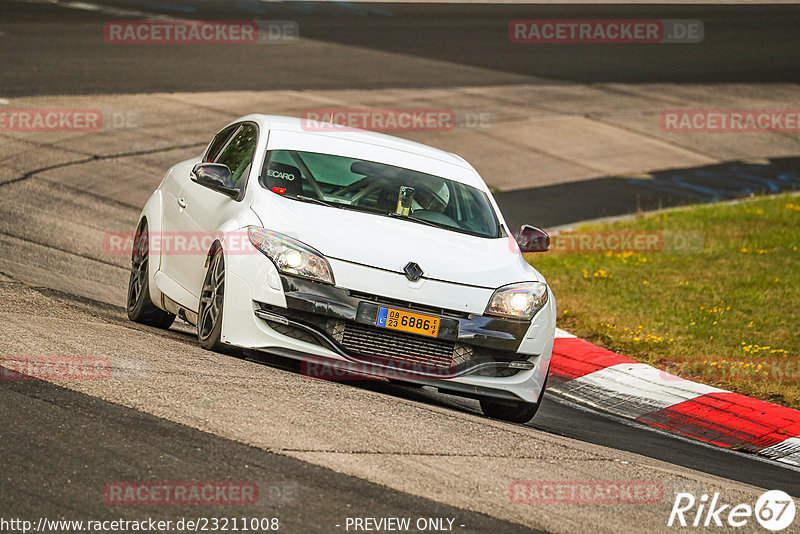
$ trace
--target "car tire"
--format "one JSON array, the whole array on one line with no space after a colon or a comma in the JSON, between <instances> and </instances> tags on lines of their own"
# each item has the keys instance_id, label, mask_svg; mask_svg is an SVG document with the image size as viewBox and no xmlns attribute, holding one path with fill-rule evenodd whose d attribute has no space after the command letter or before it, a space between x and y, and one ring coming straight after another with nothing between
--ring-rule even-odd
<instances>
[{"instance_id":1,"label":"car tire","mask_svg":"<svg viewBox=\"0 0 800 534\"><path fill-rule=\"evenodd\" d=\"M489 417L505 421L524 424L532 420L539 408L541 401L534 403L529 403L521 401L502 401L489 398L483 398L479 400L483 414Z\"/></svg>"},{"instance_id":2,"label":"car tire","mask_svg":"<svg viewBox=\"0 0 800 534\"><path fill-rule=\"evenodd\" d=\"M175 320L175 315L160 309L151 301L149 286L149 234L146 220L142 220L135 235L131 257L131 273L128 287L126 308L129 319L135 322L164 329L169 328Z\"/></svg>"},{"instance_id":3,"label":"car tire","mask_svg":"<svg viewBox=\"0 0 800 534\"><path fill-rule=\"evenodd\" d=\"M537 403L529 403L522 401L504 401L491 398L484 398L480 399L481 408L485 416L511 422L524 424L532 420L539 408L544 398L544 394L546 389L548 375L543 386Z\"/></svg>"},{"instance_id":4,"label":"car tire","mask_svg":"<svg viewBox=\"0 0 800 534\"><path fill-rule=\"evenodd\" d=\"M222 321L224 308L225 270L224 254L221 247L217 245L209 255L208 267L204 278L198 310L197 325L197 334L200 346L204 349L220 353L231 354L235 352L231 346L224 344L221 340Z\"/></svg>"}]
</instances>

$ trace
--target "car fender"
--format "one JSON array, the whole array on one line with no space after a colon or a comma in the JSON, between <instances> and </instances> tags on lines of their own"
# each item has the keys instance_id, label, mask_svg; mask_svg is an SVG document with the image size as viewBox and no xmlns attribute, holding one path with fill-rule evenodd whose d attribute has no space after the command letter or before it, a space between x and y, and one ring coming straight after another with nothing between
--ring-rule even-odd
<instances>
[{"instance_id":1,"label":"car fender","mask_svg":"<svg viewBox=\"0 0 800 534\"><path fill-rule=\"evenodd\" d=\"M225 289L223 305L221 340L225 343L241 346L258 346L263 338L263 330L254 314L255 307L254 300L282 307L287 306L277 269L273 263L250 243L247 234L247 226L260 226L261 222L253 211L247 210L238 218L234 230L227 224L220 229L226 236L217 242L222 248L225 264Z\"/></svg>"},{"instance_id":2,"label":"car fender","mask_svg":"<svg viewBox=\"0 0 800 534\"><path fill-rule=\"evenodd\" d=\"M149 235L161 233L163 224L163 198L160 190L156 190L148 200L143 209L139 218L138 228L144 218L147 222ZM155 276L160 267L161 261L161 255L159 251L149 253L148 265L149 289L151 301L159 307L162 307L162 294L155 282Z\"/></svg>"}]
</instances>

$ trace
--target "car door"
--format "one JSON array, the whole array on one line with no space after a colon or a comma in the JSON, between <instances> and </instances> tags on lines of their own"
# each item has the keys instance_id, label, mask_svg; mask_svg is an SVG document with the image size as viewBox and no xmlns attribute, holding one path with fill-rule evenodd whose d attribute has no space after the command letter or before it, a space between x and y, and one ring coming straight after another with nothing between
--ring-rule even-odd
<instances>
[{"instance_id":1,"label":"car door","mask_svg":"<svg viewBox=\"0 0 800 534\"><path fill-rule=\"evenodd\" d=\"M174 239L186 230L185 226L184 207L185 201L181 196L183 189L190 180L190 172L173 170L170 176L164 182L161 189L163 197L163 230L162 241L164 245L160 263L160 270L169 277L177 282L181 277L178 272L181 264L179 256L180 251L174 250ZM203 162L211 162L218 155L240 125L236 124L227 127L216 134L203 157Z\"/></svg>"},{"instance_id":2,"label":"car door","mask_svg":"<svg viewBox=\"0 0 800 534\"><path fill-rule=\"evenodd\" d=\"M178 262L178 282L192 294L199 299L205 272L206 253L213 240L214 233L222 227L225 222L236 217L241 210L245 208L241 200L253 162L253 158L258 140L258 127L253 123L246 122L237 125L216 153L211 153L203 161L227 165L231 172L230 183L225 185L241 193L236 197L223 193L200 184L192 180L186 182L180 193L179 202L182 207L179 230L186 233L188 238L197 238L190 243L200 243L201 250L190 250L183 254L175 255L174 260Z\"/></svg>"}]
</instances>

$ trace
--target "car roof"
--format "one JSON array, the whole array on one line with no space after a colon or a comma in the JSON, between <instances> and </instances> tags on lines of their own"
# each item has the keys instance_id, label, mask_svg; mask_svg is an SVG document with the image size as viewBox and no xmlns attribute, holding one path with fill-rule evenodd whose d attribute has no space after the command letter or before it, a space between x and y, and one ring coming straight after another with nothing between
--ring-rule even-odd
<instances>
[{"instance_id":1,"label":"car roof","mask_svg":"<svg viewBox=\"0 0 800 534\"><path fill-rule=\"evenodd\" d=\"M455 154L420 143L372 131L351 127L336 129L332 130L327 128L316 131L309 127L309 119L275 115L253 114L238 119L230 124L250 119L269 130L277 130L303 134L312 138L332 138L368 144L406 152L458 166L476 172L467 161Z\"/></svg>"}]
</instances>

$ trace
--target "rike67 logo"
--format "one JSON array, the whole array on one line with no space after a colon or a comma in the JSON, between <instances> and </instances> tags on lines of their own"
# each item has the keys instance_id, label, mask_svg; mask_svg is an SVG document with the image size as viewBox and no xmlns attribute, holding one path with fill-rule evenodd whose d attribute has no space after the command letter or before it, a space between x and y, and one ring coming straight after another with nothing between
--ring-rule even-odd
<instances>
[{"instance_id":1,"label":"rike67 logo","mask_svg":"<svg viewBox=\"0 0 800 534\"><path fill-rule=\"evenodd\" d=\"M691 527L744 527L754 518L764 528L771 531L781 531L793 524L796 512L796 506L793 498L781 490L770 490L760 495L754 506L744 503L734 504L721 502L719 493L714 493L711 497L704 493L698 500L692 493L677 493L668 521L666 526Z\"/></svg>"}]
</instances>

